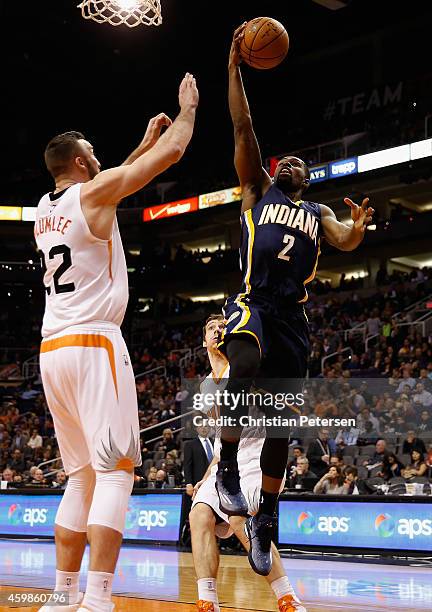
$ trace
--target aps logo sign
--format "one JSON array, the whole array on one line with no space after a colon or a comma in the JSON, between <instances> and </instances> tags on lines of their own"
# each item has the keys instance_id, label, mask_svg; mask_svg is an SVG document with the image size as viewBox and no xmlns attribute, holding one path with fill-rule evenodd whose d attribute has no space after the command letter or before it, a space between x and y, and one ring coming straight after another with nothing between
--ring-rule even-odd
<instances>
[{"instance_id":1,"label":"aps logo sign","mask_svg":"<svg viewBox=\"0 0 432 612\"><path fill-rule=\"evenodd\" d=\"M386 538L392 537L396 531L398 535L407 536L412 540L420 536L432 536L432 519L406 518L401 518L396 522L390 514L382 513L375 518L375 529L381 537Z\"/></svg>"},{"instance_id":2,"label":"aps logo sign","mask_svg":"<svg viewBox=\"0 0 432 612\"><path fill-rule=\"evenodd\" d=\"M126 519L126 529L132 529L136 527L145 528L148 532L153 528L163 528L167 526L168 518L168 511L160 510L162 511L152 510L141 510L131 505L127 510Z\"/></svg>"},{"instance_id":3,"label":"aps logo sign","mask_svg":"<svg viewBox=\"0 0 432 612\"><path fill-rule=\"evenodd\" d=\"M32 527L37 524L45 524L47 521L48 509L35 507L31 508L24 508L19 504L13 503L8 510L8 519L11 525L18 525L22 523L28 524Z\"/></svg>"},{"instance_id":4,"label":"aps logo sign","mask_svg":"<svg viewBox=\"0 0 432 612\"><path fill-rule=\"evenodd\" d=\"M308 535L314 533L315 529L323 533L326 533L330 536L337 533L346 533L349 531L350 517L327 516L319 516L317 520L311 512L307 511L303 511L298 517L297 522L298 527L303 534Z\"/></svg>"}]
</instances>

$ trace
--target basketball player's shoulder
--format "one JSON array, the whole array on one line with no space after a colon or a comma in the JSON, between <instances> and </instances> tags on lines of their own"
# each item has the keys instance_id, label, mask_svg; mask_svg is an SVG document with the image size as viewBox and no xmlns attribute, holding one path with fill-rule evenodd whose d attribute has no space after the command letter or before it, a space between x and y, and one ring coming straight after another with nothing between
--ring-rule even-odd
<instances>
[{"instance_id":1,"label":"basketball player's shoulder","mask_svg":"<svg viewBox=\"0 0 432 612\"><path fill-rule=\"evenodd\" d=\"M318 203L306 200L305 200L301 202L301 207L305 210L310 212L316 216L321 217L321 205Z\"/></svg>"},{"instance_id":2,"label":"basketball player's shoulder","mask_svg":"<svg viewBox=\"0 0 432 612\"><path fill-rule=\"evenodd\" d=\"M39 201L36 208L36 218L39 216L43 216L47 214L48 214L50 202L50 193L43 194Z\"/></svg>"}]
</instances>

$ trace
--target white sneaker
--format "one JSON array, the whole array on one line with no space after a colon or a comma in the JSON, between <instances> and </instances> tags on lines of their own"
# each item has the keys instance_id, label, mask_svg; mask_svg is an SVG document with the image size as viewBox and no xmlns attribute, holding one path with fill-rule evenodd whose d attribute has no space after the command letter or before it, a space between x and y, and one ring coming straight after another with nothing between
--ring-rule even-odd
<instances>
[{"instance_id":1,"label":"white sneaker","mask_svg":"<svg viewBox=\"0 0 432 612\"><path fill-rule=\"evenodd\" d=\"M68 605L60 605L62 604L56 605L48 604L39 609L42 612L76 612L79 608L84 596L84 594L80 592L78 596L78 602L74 604Z\"/></svg>"}]
</instances>

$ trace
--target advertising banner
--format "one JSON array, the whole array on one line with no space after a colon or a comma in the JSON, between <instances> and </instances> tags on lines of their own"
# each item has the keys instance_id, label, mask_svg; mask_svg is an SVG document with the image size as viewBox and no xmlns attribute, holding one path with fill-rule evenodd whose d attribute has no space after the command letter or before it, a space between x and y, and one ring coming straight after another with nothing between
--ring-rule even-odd
<instances>
[{"instance_id":1,"label":"advertising banner","mask_svg":"<svg viewBox=\"0 0 432 612\"><path fill-rule=\"evenodd\" d=\"M215 206L219 205L228 204L228 203L241 200L241 190L240 186L237 187L225 189L218 191L200 195L199 198L199 209L204 209Z\"/></svg>"},{"instance_id":2,"label":"advertising banner","mask_svg":"<svg viewBox=\"0 0 432 612\"><path fill-rule=\"evenodd\" d=\"M357 157L349 158L330 163L329 166L330 171L329 174L330 178L337 178L357 173L358 171L358 162Z\"/></svg>"},{"instance_id":3,"label":"advertising banner","mask_svg":"<svg viewBox=\"0 0 432 612\"><path fill-rule=\"evenodd\" d=\"M143 214L143 222L153 221L159 219L166 218L197 211L198 209L198 195L190 198L147 208L144 209Z\"/></svg>"},{"instance_id":4,"label":"advertising banner","mask_svg":"<svg viewBox=\"0 0 432 612\"><path fill-rule=\"evenodd\" d=\"M384 498L381 503L364 502L322 501L281 501L279 505L279 544L365 548L412 551L430 551L432 544L432 508L431 504L413 503L386 503Z\"/></svg>"},{"instance_id":5,"label":"advertising banner","mask_svg":"<svg viewBox=\"0 0 432 612\"><path fill-rule=\"evenodd\" d=\"M328 173L328 164L318 166L314 166L310 168L310 182L313 183L324 181L328 179L329 178Z\"/></svg>"},{"instance_id":6,"label":"advertising banner","mask_svg":"<svg viewBox=\"0 0 432 612\"><path fill-rule=\"evenodd\" d=\"M178 542L182 500L182 494L178 494L148 494L131 496L127 511L124 538L138 540L157 540L169 542ZM18 495L9 494L0 496L0 534L7 535L53 536L55 516L61 499L61 495Z\"/></svg>"}]
</instances>

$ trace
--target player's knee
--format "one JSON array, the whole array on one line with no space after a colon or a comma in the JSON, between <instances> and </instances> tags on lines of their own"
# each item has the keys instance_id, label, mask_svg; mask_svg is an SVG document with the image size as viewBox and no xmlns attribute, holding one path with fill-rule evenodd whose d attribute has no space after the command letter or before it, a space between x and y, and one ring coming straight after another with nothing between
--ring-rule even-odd
<instances>
[{"instance_id":1,"label":"player's knee","mask_svg":"<svg viewBox=\"0 0 432 612\"><path fill-rule=\"evenodd\" d=\"M207 504L199 503L194 506L189 515L189 518L191 530L194 534L205 532L214 529L215 525L215 518L213 513Z\"/></svg>"},{"instance_id":2,"label":"player's knee","mask_svg":"<svg viewBox=\"0 0 432 612\"><path fill-rule=\"evenodd\" d=\"M90 492L92 494L94 490L96 478L95 476L95 472L91 465L84 466L85 467L69 476L68 481L66 488L66 491L70 492L74 492L83 496L88 496Z\"/></svg>"},{"instance_id":3,"label":"player's knee","mask_svg":"<svg viewBox=\"0 0 432 612\"><path fill-rule=\"evenodd\" d=\"M230 364L230 378L245 379L255 377L259 370L261 358L259 348L253 340L251 341L247 339L233 339L228 343L227 352Z\"/></svg>"},{"instance_id":4,"label":"player's knee","mask_svg":"<svg viewBox=\"0 0 432 612\"><path fill-rule=\"evenodd\" d=\"M90 509L92 502L95 485L95 473L92 466L89 465L70 475L65 491L58 509L55 521L57 525L66 529L76 532L85 532L87 529L87 522ZM61 530L58 530L60 538Z\"/></svg>"},{"instance_id":5,"label":"player's knee","mask_svg":"<svg viewBox=\"0 0 432 612\"><path fill-rule=\"evenodd\" d=\"M244 533L244 526L246 522L246 518L239 516L232 516L230 517L229 518L229 523L232 528L236 534L241 533L239 534Z\"/></svg>"},{"instance_id":6,"label":"player's knee","mask_svg":"<svg viewBox=\"0 0 432 612\"><path fill-rule=\"evenodd\" d=\"M124 529L126 514L130 496L133 487L134 477L133 472L121 470L106 472L96 471L96 483L94 491L93 500L88 519L88 525L101 525L123 533Z\"/></svg>"}]
</instances>

